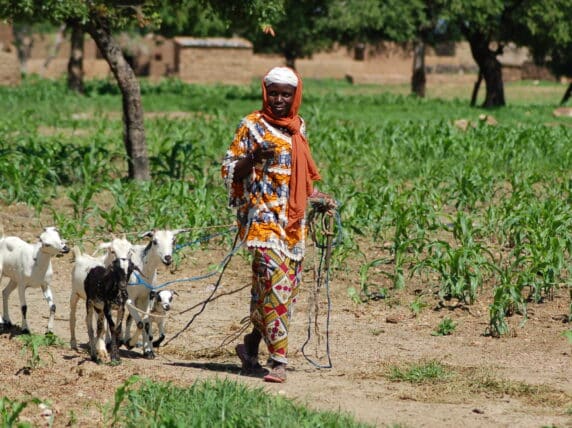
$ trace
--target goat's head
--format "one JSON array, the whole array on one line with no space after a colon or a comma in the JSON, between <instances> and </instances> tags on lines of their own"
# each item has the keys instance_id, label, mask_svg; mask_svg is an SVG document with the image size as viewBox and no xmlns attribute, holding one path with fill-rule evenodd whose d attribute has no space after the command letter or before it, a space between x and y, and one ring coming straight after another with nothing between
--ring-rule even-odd
<instances>
[{"instance_id":1,"label":"goat's head","mask_svg":"<svg viewBox=\"0 0 572 428\"><path fill-rule=\"evenodd\" d=\"M130 258L131 254L128 255L130 256L126 258L120 257L122 258L116 258L112 261L111 265L112 265L114 269L120 273L120 277L126 281L127 281L133 272L136 268L134 264Z\"/></svg>"},{"instance_id":2,"label":"goat's head","mask_svg":"<svg viewBox=\"0 0 572 428\"><path fill-rule=\"evenodd\" d=\"M141 234L140 237L146 237L151 238L150 247L150 251L154 253L158 257L159 257L162 263L167 266L171 264L173 259L172 256L174 249L177 234L187 231L187 229L178 229L176 230L158 230L148 231Z\"/></svg>"},{"instance_id":3,"label":"goat's head","mask_svg":"<svg viewBox=\"0 0 572 428\"><path fill-rule=\"evenodd\" d=\"M99 245L99 249L105 250L107 251L106 260L106 266L112 262L117 259L130 260L133 252L133 248L131 243L123 236L122 238L113 238L112 241L103 243Z\"/></svg>"},{"instance_id":4,"label":"goat's head","mask_svg":"<svg viewBox=\"0 0 572 428\"><path fill-rule=\"evenodd\" d=\"M59 254L67 254L70 250L67 244L66 240L62 239L59 234L58 230L54 227L46 227L40 235L39 238L43 251L54 255Z\"/></svg>"},{"instance_id":5,"label":"goat's head","mask_svg":"<svg viewBox=\"0 0 572 428\"><path fill-rule=\"evenodd\" d=\"M158 309L161 308L165 311L169 311L171 308L173 300L175 295L179 295L176 291L168 290L162 290L158 292L152 291L150 297L154 302L154 307Z\"/></svg>"}]
</instances>

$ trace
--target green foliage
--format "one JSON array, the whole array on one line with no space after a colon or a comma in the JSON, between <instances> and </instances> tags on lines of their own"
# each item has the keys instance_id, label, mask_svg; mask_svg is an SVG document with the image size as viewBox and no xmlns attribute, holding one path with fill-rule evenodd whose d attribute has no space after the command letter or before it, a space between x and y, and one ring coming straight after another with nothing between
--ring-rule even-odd
<instances>
[{"instance_id":1,"label":"green foliage","mask_svg":"<svg viewBox=\"0 0 572 428\"><path fill-rule=\"evenodd\" d=\"M44 335L30 334L25 334L16 337L23 343L23 353L30 354L27 363L27 368L30 369L38 368L42 362L40 355L40 349L44 347L57 346L62 346L64 342L58 337L52 333L48 333Z\"/></svg>"},{"instance_id":2,"label":"green foliage","mask_svg":"<svg viewBox=\"0 0 572 428\"><path fill-rule=\"evenodd\" d=\"M41 401L37 399L32 399L24 401L19 401L11 400L6 397L0 398L0 426L8 428L14 427L21 428L33 427L30 423L20 421L19 418L23 410L31 403L39 404Z\"/></svg>"},{"instance_id":3,"label":"green foliage","mask_svg":"<svg viewBox=\"0 0 572 428\"><path fill-rule=\"evenodd\" d=\"M428 305L424 300L423 296L421 295L415 298L415 299L409 306L414 316L418 316L424 308L426 308Z\"/></svg>"},{"instance_id":4,"label":"green foliage","mask_svg":"<svg viewBox=\"0 0 572 428\"><path fill-rule=\"evenodd\" d=\"M414 384L427 383L444 380L450 377L453 374L443 366L440 362L433 360L426 362L409 364L405 367L391 366L387 376L389 380L400 382L409 382Z\"/></svg>"},{"instance_id":5,"label":"green foliage","mask_svg":"<svg viewBox=\"0 0 572 428\"><path fill-rule=\"evenodd\" d=\"M255 51L262 52L281 53L289 65L293 65L296 59L308 57L314 53L332 46L333 41L327 34L320 30L318 23L320 19L326 19L328 0L314 0L301 2L294 0L284 0L284 13L275 23L275 36L271 36L262 32L253 30L245 32L245 36L253 42ZM289 31L288 28L296 28L296 31Z\"/></svg>"},{"instance_id":6,"label":"green foliage","mask_svg":"<svg viewBox=\"0 0 572 428\"><path fill-rule=\"evenodd\" d=\"M445 336L453 334L451 333L456 329L457 325L451 318L447 317L445 317L439 324L436 330L437 331L432 332L433 337L434 336Z\"/></svg>"},{"instance_id":7,"label":"green foliage","mask_svg":"<svg viewBox=\"0 0 572 428\"><path fill-rule=\"evenodd\" d=\"M262 388L252 389L243 384L227 380L206 381L196 382L187 387L178 387L170 383L159 383L148 380L140 381L136 378L131 378L116 391L113 413L113 424L129 427L157 427L161 426L180 427L272 427L277 426L286 427L290 426L309 427L319 426L340 427L366 427L367 425L358 423L350 416L342 413L326 412L316 412L283 397L266 393Z\"/></svg>"}]
</instances>

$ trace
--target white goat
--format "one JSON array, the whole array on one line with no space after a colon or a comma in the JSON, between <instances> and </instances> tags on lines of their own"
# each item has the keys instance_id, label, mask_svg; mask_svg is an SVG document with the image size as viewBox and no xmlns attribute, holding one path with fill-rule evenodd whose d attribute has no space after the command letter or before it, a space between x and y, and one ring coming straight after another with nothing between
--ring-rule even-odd
<instances>
[{"instance_id":1,"label":"white goat","mask_svg":"<svg viewBox=\"0 0 572 428\"><path fill-rule=\"evenodd\" d=\"M77 350L77 343L75 331L77 304L80 299L86 300L84 284L86 276L91 269L97 266L108 267L115 259L127 259L131 257L132 251L132 244L123 237L121 238L113 238L111 242L103 243L99 245L99 249L106 250L106 254L96 257L81 253L80 249L76 247L73 248L74 258L74 265L72 271L72 291L70 297L70 314L69 318L70 326L70 347Z\"/></svg>"},{"instance_id":2,"label":"white goat","mask_svg":"<svg viewBox=\"0 0 572 428\"><path fill-rule=\"evenodd\" d=\"M133 302L135 306L127 305L129 313L127 319L123 343L129 348L136 346L138 337L142 335L143 356L150 359L155 357L150 337L150 324L148 315L151 311L150 299L151 287L155 285L157 269L161 264L168 266L172 263L172 257L175 241L178 234L186 231L188 229L178 229L176 230L154 230L143 233L139 237L148 237L152 240L146 245L134 245L132 260L139 271L131 276L130 283L128 287L129 301ZM131 324L134 318L137 328L137 333L131 338ZM141 277L140 281L137 276Z\"/></svg>"},{"instance_id":3,"label":"white goat","mask_svg":"<svg viewBox=\"0 0 572 428\"><path fill-rule=\"evenodd\" d=\"M174 298L178 294L176 291L168 290L162 290L158 292L152 291L150 295L152 309L150 315L151 326L149 335L154 347L159 347L165 338L165 327L167 312L171 310ZM153 324L157 325L159 332L159 337L154 340L153 331Z\"/></svg>"},{"instance_id":4,"label":"white goat","mask_svg":"<svg viewBox=\"0 0 572 428\"><path fill-rule=\"evenodd\" d=\"M10 281L2 292L3 302L3 315L0 322L8 326L12 324L9 315L8 307L10 294L18 287L22 318L22 329L23 333L29 333L27 321L27 308L25 296L25 290L29 287L35 288L40 287L49 307L49 315L47 329L48 334L52 332L56 308L50 286L53 273L51 258L56 255L69 253L69 248L66 243L60 236L55 227L46 227L39 237L39 241L34 244L30 244L17 237L3 237L3 227L0 227L0 282L3 275L8 277Z\"/></svg>"}]
</instances>

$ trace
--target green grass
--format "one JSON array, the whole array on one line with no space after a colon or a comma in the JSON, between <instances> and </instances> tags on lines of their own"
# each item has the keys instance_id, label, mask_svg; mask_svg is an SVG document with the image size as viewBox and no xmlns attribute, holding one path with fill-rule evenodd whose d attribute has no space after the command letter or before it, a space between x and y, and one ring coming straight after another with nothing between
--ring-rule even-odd
<instances>
[{"instance_id":1,"label":"green grass","mask_svg":"<svg viewBox=\"0 0 572 428\"><path fill-rule=\"evenodd\" d=\"M441 381L449 378L453 373L442 365L440 362L432 360L427 362L415 363L410 364L403 367L399 366L393 366L389 368L388 379L392 381L407 382L416 384Z\"/></svg>"},{"instance_id":2,"label":"green grass","mask_svg":"<svg viewBox=\"0 0 572 428\"><path fill-rule=\"evenodd\" d=\"M113 422L121 426L130 427L230 427L234 428L267 427L364 427L369 426L358 422L348 414L335 412L317 412L282 396L267 393L262 388L252 389L240 383L226 380L206 381L198 381L188 387L178 387L168 383L161 383L144 380L139 383L137 378L131 378L116 392L114 409L112 413Z\"/></svg>"}]
</instances>

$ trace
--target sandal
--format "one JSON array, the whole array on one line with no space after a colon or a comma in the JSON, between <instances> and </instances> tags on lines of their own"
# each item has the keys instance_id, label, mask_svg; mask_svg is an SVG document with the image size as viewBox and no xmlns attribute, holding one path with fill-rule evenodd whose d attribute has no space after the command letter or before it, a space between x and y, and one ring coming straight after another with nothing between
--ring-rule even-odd
<instances>
[{"instance_id":1,"label":"sandal","mask_svg":"<svg viewBox=\"0 0 572 428\"><path fill-rule=\"evenodd\" d=\"M279 383L284 383L286 380L286 365L284 364L278 363L271 369L270 373L263 377L266 382Z\"/></svg>"},{"instance_id":2,"label":"sandal","mask_svg":"<svg viewBox=\"0 0 572 428\"><path fill-rule=\"evenodd\" d=\"M267 374L268 370L264 369L259 363L256 357L251 356L247 352L246 345L242 344L238 344L235 348L236 353L240 360L242 364L241 375L248 375L261 376Z\"/></svg>"}]
</instances>

